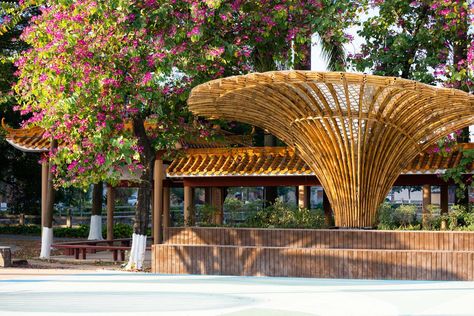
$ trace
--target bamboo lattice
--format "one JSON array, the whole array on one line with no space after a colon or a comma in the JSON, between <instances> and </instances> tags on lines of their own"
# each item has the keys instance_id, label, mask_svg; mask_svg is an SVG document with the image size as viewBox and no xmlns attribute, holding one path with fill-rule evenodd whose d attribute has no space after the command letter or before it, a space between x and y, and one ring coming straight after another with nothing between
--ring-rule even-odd
<instances>
[{"instance_id":1,"label":"bamboo lattice","mask_svg":"<svg viewBox=\"0 0 474 316\"><path fill-rule=\"evenodd\" d=\"M439 88L400 78L347 73L326 73L306 71L279 71L230 77L211 81L193 88L188 101L189 109L196 115L240 121L266 129L295 149L319 179L327 194L334 212L336 225L342 227L366 227L375 225L377 208L384 199L398 176L416 156L444 136L454 131L474 123L474 96L458 90Z\"/></svg>"}]
</instances>

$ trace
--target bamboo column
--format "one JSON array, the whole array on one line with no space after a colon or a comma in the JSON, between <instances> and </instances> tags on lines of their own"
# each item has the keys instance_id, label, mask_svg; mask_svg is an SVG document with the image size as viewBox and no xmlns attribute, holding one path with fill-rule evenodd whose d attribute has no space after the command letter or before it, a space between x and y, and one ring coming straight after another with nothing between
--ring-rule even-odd
<instances>
[{"instance_id":1,"label":"bamboo column","mask_svg":"<svg viewBox=\"0 0 474 316\"><path fill-rule=\"evenodd\" d=\"M114 238L114 234L113 230L114 226L114 222L115 200L115 188L108 184L107 189L107 206L106 204L107 210L107 240L113 240Z\"/></svg>"},{"instance_id":2,"label":"bamboo column","mask_svg":"<svg viewBox=\"0 0 474 316\"><path fill-rule=\"evenodd\" d=\"M441 138L456 130L474 123L474 96L459 90L435 87L404 79L349 73L323 73L308 71L275 71L218 79L196 86L192 91L188 100L189 109L195 114L217 119L237 120L265 129L298 151L299 156L305 161L320 181L333 208L336 226L347 227L373 227L376 223L377 209L387 195L399 175L417 155L436 143Z\"/></svg>"}]
</instances>

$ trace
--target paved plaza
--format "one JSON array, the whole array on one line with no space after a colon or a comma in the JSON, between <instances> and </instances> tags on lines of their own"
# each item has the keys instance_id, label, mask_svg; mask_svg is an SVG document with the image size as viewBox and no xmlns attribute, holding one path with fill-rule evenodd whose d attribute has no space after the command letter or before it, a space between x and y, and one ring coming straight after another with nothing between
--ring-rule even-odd
<instances>
[{"instance_id":1,"label":"paved plaza","mask_svg":"<svg viewBox=\"0 0 474 316\"><path fill-rule=\"evenodd\" d=\"M472 307L474 296L474 282L396 281L342 280L248 277L210 276L175 276L113 271L43 270L20 271L16 273L14 269L5 269L0 272L0 315L168 315L346 315L472 315Z\"/></svg>"}]
</instances>

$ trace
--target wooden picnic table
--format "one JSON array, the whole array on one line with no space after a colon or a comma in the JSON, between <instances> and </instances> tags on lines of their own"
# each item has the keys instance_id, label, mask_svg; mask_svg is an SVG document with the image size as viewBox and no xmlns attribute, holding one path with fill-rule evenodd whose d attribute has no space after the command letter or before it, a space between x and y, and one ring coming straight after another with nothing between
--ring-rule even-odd
<instances>
[{"instance_id":1,"label":"wooden picnic table","mask_svg":"<svg viewBox=\"0 0 474 316\"><path fill-rule=\"evenodd\" d=\"M118 262L118 256L120 252L120 261L125 261L125 251L131 249L130 243L132 239L128 238L122 238L124 239L104 240L87 240L58 243L52 245L53 248L64 249L66 250L66 255L74 255L75 259L86 259L87 255L87 252L94 253L97 251L113 251L113 260ZM120 243L120 245L114 245L114 243ZM152 248L148 247L145 249L149 250ZM97 245L102 243L106 245Z\"/></svg>"}]
</instances>

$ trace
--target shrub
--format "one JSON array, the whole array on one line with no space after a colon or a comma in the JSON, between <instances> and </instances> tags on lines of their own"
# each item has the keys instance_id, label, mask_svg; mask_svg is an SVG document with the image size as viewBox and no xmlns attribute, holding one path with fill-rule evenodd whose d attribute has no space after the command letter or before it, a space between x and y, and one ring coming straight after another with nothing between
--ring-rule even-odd
<instances>
[{"instance_id":1,"label":"shrub","mask_svg":"<svg viewBox=\"0 0 474 316\"><path fill-rule=\"evenodd\" d=\"M405 227L413 225L416 219L416 215L417 207L414 205L408 204L404 204L395 209L394 215L395 223L399 225L397 226Z\"/></svg>"},{"instance_id":2,"label":"shrub","mask_svg":"<svg viewBox=\"0 0 474 316\"><path fill-rule=\"evenodd\" d=\"M247 219L243 225L249 227L274 228L321 228L325 227L324 215L321 210L310 210L286 204L279 199L272 205L264 209L258 211L252 216Z\"/></svg>"},{"instance_id":3,"label":"shrub","mask_svg":"<svg viewBox=\"0 0 474 316\"><path fill-rule=\"evenodd\" d=\"M132 226L126 224L120 223L118 223L114 225L114 230L113 228L114 234L114 238L129 238L132 236L133 230ZM147 230L147 235L150 236L151 236L151 234L150 230ZM105 229L104 227L103 232L106 233L106 228Z\"/></svg>"},{"instance_id":4,"label":"shrub","mask_svg":"<svg viewBox=\"0 0 474 316\"><path fill-rule=\"evenodd\" d=\"M378 209L378 221L379 219L378 229L381 229L386 230L391 229L394 224L393 217L393 210L392 205L386 202L382 204L381 204Z\"/></svg>"},{"instance_id":5,"label":"shrub","mask_svg":"<svg viewBox=\"0 0 474 316\"><path fill-rule=\"evenodd\" d=\"M224 207L225 223L228 225L239 225L243 222L245 222L250 218L252 218L255 214L263 209L264 202L261 200L248 201L244 202L236 198L232 197L227 197L224 203Z\"/></svg>"},{"instance_id":6,"label":"shrub","mask_svg":"<svg viewBox=\"0 0 474 316\"><path fill-rule=\"evenodd\" d=\"M87 238L89 233L89 226L85 225L81 225L78 227L54 227L53 230L54 237L65 238Z\"/></svg>"},{"instance_id":7,"label":"shrub","mask_svg":"<svg viewBox=\"0 0 474 316\"><path fill-rule=\"evenodd\" d=\"M27 235L40 235L41 233L41 227L37 225L8 225L6 226L0 226L0 234L8 234Z\"/></svg>"},{"instance_id":8,"label":"shrub","mask_svg":"<svg viewBox=\"0 0 474 316\"><path fill-rule=\"evenodd\" d=\"M213 220L216 215L218 211L215 207L209 204L205 204L198 208L197 209L197 217L199 220L202 227L202 224L207 225L213 224Z\"/></svg>"},{"instance_id":9,"label":"shrub","mask_svg":"<svg viewBox=\"0 0 474 316\"><path fill-rule=\"evenodd\" d=\"M443 219L447 221L449 231L450 230L474 230L474 213L467 210L465 206L459 205L453 205L449 213L445 215L443 215Z\"/></svg>"},{"instance_id":10,"label":"shrub","mask_svg":"<svg viewBox=\"0 0 474 316\"><path fill-rule=\"evenodd\" d=\"M85 225L79 225L81 226L68 228L69 227L54 227L53 230L54 237L59 238L80 238L84 239L88 237L89 231L89 226ZM8 226L0 226L0 234L30 235L41 235L41 226L37 225L10 225ZM126 224L118 223L114 225L114 238L128 238L132 236L133 230L131 226ZM106 228L104 225L103 229L104 239L106 236ZM148 229L147 234L149 236L151 236L151 231L152 230Z\"/></svg>"},{"instance_id":11,"label":"shrub","mask_svg":"<svg viewBox=\"0 0 474 316\"><path fill-rule=\"evenodd\" d=\"M408 204L402 205L398 207L393 207L390 203L385 202L379 207L378 212L378 216L379 222L378 229L384 229L386 230L413 227L416 227L416 211L417 209L415 205Z\"/></svg>"}]
</instances>

